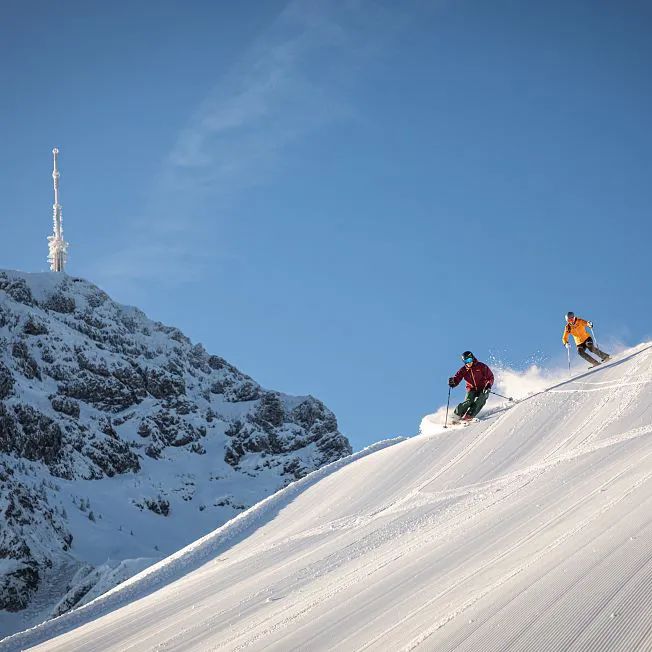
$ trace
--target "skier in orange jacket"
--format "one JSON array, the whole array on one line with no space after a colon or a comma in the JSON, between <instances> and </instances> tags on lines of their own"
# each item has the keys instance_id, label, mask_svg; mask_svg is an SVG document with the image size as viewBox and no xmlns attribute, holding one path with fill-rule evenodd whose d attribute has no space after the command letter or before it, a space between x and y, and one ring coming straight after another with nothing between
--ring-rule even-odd
<instances>
[{"instance_id":1,"label":"skier in orange jacket","mask_svg":"<svg viewBox=\"0 0 652 652\"><path fill-rule=\"evenodd\" d=\"M599 356L603 363L611 357L599 349L594 343L592 336L588 333L587 328L593 328L592 322L576 317L573 312L566 313L566 326L562 338L564 346L568 347L569 336L572 335L575 341L579 355L594 366L600 365L600 361L596 360L587 353L586 349Z\"/></svg>"}]
</instances>

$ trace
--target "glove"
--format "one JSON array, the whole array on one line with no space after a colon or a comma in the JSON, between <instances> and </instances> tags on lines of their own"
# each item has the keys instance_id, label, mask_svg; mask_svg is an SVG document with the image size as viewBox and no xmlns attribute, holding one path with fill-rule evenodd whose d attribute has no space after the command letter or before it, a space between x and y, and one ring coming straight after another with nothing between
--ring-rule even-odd
<instances>
[{"instance_id":1,"label":"glove","mask_svg":"<svg viewBox=\"0 0 652 652\"><path fill-rule=\"evenodd\" d=\"M449 387L455 387L455 381L453 377L450 377L448 381Z\"/></svg>"},{"instance_id":2,"label":"glove","mask_svg":"<svg viewBox=\"0 0 652 652\"><path fill-rule=\"evenodd\" d=\"M492 385L491 384L487 384L484 389L484 393L490 393Z\"/></svg>"},{"instance_id":3,"label":"glove","mask_svg":"<svg viewBox=\"0 0 652 652\"><path fill-rule=\"evenodd\" d=\"M593 323L590 321L587 322L589 328L593 328Z\"/></svg>"},{"instance_id":4,"label":"glove","mask_svg":"<svg viewBox=\"0 0 652 652\"><path fill-rule=\"evenodd\" d=\"M566 349L567 347L567 350L570 346L570 345L568 342L563 344Z\"/></svg>"}]
</instances>

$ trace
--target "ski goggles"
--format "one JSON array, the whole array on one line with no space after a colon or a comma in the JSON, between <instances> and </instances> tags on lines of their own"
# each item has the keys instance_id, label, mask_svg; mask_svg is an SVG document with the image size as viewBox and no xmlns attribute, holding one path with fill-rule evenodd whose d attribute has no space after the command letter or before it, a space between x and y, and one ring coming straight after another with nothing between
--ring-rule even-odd
<instances>
[{"instance_id":1,"label":"ski goggles","mask_svg":"<svg viewBox=\"0 0 652 652\"><path fill-rule=\"evenodd\" d=\"M468 357L463 359L465 363L466 364L470 364L474 362L474 358L472 357Z\"/></svg>"}]
</instances>

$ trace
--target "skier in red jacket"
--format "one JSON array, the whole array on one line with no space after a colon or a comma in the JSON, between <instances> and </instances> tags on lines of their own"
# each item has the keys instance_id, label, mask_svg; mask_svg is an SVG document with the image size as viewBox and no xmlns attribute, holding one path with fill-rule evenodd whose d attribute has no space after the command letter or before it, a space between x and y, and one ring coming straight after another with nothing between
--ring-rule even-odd
<instances>
[{"instance_id":1,"label":"skier in red jacket","mask_svg":"<svg viewBox=\"0 0 652 652\"><path fill-rule=\"evenodd\" d=\"M470 421L476 416L484 406L487 400L494 381L494 375L487 365L477 360L471 351L465 351L462 355L464 364L453 377L449 378L449 387L456 387L464 379L466 383L467 394L465 400L456 407L454 411L453 423L462 421Z\"/></svg>"}]
</instances>

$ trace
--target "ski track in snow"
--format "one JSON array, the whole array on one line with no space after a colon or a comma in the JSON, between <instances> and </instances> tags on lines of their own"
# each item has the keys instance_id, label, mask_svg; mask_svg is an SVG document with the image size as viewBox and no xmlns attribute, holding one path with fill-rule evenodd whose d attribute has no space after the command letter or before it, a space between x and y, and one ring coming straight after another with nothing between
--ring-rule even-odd
<instances>
[{"instance_id":1,"label":"ski track in snow","mask_svg":"<svg viewBox=\"0 0 652 652\"><path fill-rule=\"evenodd\" d=\"M652 347L643 344L604 365L531 396L460 431L443 431L385 443L319 470L254 507L220 529L76 611L0 642L0 650L168 651L209 650L425 650L471 652L526 651L624 651L652 649L652 396Z\"/></svg>"}]
</instances>

